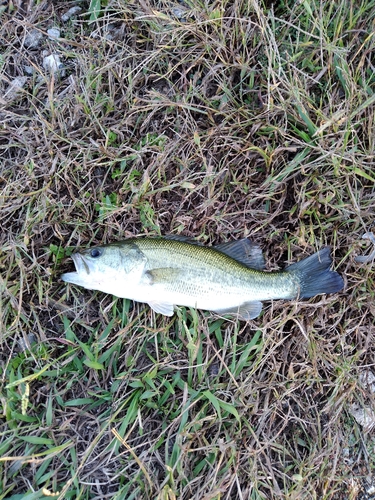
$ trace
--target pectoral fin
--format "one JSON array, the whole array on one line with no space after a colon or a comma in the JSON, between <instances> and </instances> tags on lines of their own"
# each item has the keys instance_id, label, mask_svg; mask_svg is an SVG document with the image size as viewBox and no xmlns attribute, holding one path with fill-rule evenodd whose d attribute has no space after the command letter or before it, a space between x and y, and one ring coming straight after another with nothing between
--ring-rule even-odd
<instances>
[{"instance_id":1,"label":"pectoral fin","mask_svg":"<svg viewBox=\"0 0 375 500\"><path fill-rule=\"evenodd\" d=\"M181 272L179 269L169 268L159 268L150 270L145 273L145 277L147 281L150 286L161 284L162 285L173 283L177 279ZM148 303L151 308L156 312L162 314L166 316L173 316L174 312L174 305L170 303L166 303L161 301L149 301Z\"/></svg>"},{"instance_id":2,"label":"pectoral fin","mask_svg":"<svg viewBox=\"0 0 375 500\"><path fill-rule=\"evenodd\" d=\"M177 268L157 268L150 270L145 273L146 277L148 280L150 285L157 284L166 283L170 283L177 279L177 278L181 276L181 270Z\"/></svg>"},{"instance_id":3,"label":"pectoral fin","mask_svg":"<svg viewBox=\"0 0 375 500\"><path fill-rule=\"evenodd\" d=\"M160 302L148 302L148 305L156 312L162 314L166 316L173 316L174 312L174 306L175 305L166 303Z\"/></svg>"},{"instance_id":4,"label":"pectoral fin","mask_svg":"<svg viewBox=\"0 0 375 500\"><path fill-rule=\"evenodd\" d=\"M260 315L262 308L262 303L259 301L254 301L250 302L246 302L239 306L226 309L215 310L216 313L224 315L225 314L238 315L241 319L246 320L254 319Z\"/></svg>"}]
</instances>

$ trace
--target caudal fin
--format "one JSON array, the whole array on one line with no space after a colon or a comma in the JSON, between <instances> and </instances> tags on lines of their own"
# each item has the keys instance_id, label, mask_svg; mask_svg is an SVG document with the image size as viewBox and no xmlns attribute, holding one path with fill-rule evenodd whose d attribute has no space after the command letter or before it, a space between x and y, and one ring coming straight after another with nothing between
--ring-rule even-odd
<instances>
[{"instance_id":1,"label":"caudal fin","mask_svg":"<svg viewBox=\"0 0 375 500\"><path fill-rule=\"evenodd\" d=\"M337 272L330 270L332 260L330 256L330 248L327 247L297 263L290 265L284 270L292 273L299 278L298 279L300 287L299 294L299 298L308 298L320 294L335 293L343 289L344 285L343 279L341 277Z\"/></svg>"}]
</instances>

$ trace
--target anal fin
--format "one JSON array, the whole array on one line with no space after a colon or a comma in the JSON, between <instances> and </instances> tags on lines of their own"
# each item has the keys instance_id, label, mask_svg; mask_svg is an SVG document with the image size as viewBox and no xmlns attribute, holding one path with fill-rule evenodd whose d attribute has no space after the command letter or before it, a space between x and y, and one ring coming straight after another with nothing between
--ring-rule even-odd
<instances>
[{"instance_id":1,"label":"anal fin","mask_svg":"<svg viewBox=\"0 0 375 500\"><path fill-rule=\"evenodd\" d=\"M225 309L215 310L216 313L221 314L225 314L238 315L241 319L246 320L254 319L259 316L262 310L262 303L259 301L249 301L251 302L246 302L238 306Z\"/></svg>"},{"instance_id":2,"label":"anal fin","mask_svg":"<svg viewBox=\"0 0 375 500\"><path fill-rule=\"evenodd\" d=\"M166 316L173 316L174 312L174 305L172 304L160 302L152 301L151 301L147 304L156 312L162 314Z\"/></svg>"}]
</instances>

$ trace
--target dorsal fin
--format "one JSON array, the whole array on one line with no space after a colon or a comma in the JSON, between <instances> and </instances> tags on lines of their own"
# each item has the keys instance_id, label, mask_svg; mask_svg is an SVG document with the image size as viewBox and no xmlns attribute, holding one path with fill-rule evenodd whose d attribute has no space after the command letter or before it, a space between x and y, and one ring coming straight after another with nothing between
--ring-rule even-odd
<instances>
[{"instance_id":1,"label":"dorsal fin","mask_svg":"<svg viewBox=\"0 0 375 500\"><path fill-rule=\"evenodd\" d=\"M250 268L257 270L264 270L265 266L265 262L262 253L261 248L257 244L246 238L240 240L221 244L214 246L215 249L225 254Z\"/></svg>"},{"instance_id":2,"label":"dorsal fin","mask_svg":"<svg viewBox=\"0 0 375 500\"><path fill-rule=\"evenodd\" d=\"M196 240L188 236L180 235L175 235L172 234L164 236L164 238L170 240L179 241L185 243L193 244L199 246L204 246L203 244Z\"/></svg>"}]
</instances>

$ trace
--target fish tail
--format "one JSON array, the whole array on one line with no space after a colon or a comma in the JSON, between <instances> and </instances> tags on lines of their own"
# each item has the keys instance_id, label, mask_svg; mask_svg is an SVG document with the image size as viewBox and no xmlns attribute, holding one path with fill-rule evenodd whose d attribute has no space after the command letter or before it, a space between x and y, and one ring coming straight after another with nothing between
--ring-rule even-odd
<instances>
[{"instance_id":1,"label":"fish tail","mask_svg":"<svg viewBox=\"0 0 375 500\"><path fill-rule=\"evenodd\" d=\"M332 263L330 255L330 248L327 247L314 254L286 268L285 271L290 272L298 277L299 285L299 298L309 298L319 294L335 293L344 288L344 281L337 272L329 270Z\"/></svg>"}]
</instances>

